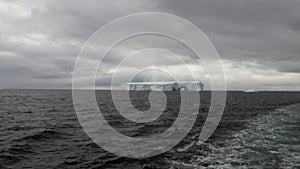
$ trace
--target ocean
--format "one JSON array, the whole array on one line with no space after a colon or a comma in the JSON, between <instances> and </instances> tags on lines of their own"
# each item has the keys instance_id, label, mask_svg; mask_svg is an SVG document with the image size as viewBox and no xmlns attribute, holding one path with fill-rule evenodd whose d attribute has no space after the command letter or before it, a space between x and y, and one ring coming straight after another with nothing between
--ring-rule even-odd
<instances>
[{"instance_id":1,"label":"ocean","mask_svg":"<svg viewBox=\"0 0 300 169\"><path fill-rule=\"evenodd\" d=\"M200 92L201 102L195 125L185 138L177 146L162 154L151 157L139 159L120 157L106 151L93 142L83 130L78 120L73 106L71 90L0 90L0 168L99 168L116 169L120 168L145 169L181 169L214 168L300 168L300 92L268 92L248 93L228 91L227 96L226 107L220 123L213 135L204 143L197 141L209 109L210 101L210 91ZM133 137L149 137L161 133L170 127L178 115L180 96L180 92L165 92L168 102L162 115L155 121L148 123L134 123L125 119L119 115L111 99L110 91L96 91L98 105L106 120L120 133ZM149 91L131 92L132 103L136 109L143 111L149 109L150 105L148 99Z\"/></svg>"}]
</instances>

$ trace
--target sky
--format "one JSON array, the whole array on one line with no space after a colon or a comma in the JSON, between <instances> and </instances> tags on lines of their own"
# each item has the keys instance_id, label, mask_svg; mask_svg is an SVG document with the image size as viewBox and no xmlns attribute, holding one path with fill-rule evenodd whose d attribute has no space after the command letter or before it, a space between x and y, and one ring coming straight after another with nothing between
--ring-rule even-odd
<instances>
[{"instance_id":1,"label":"sky","mask_svg":"<svg viewBox=\"0 0 300 169\"><path fill-rule=\"evenodd\" d=\"M75 63L81 49L90 36L100 28L111 21L123 16L139 12L156 12L169 13L183 18L194 24L206 34L213 44L220 56L222 62L228 90L244 90L248 89L267 90L300 90L300 0L185 0L165 0L161 1L125 0L116 1L106 0L95 1L69 0L64 1L54 0L49 1L29 0L18 1L12 0L0 0L0 88L15 88L70 89L72 85L72 77ZM167 38L148 35L129 39L120 45L113 48L103 61L103 69L97 75L96 85L100 88L107 88L118 64L126 57L124 53L133 52L144 47L161 48L174 53L182 58L197 77L206 84L210 83L211 78L218 78L217 74L209 77L202 66L196 63L193 53L182 47L182 45ZM177 61L166 51L152 50L154 51L145 51L136 55L123 64L116 76L119 84L127 80L129 74L136 72L138 68L152 66L166 69L174 74L181 80L189 80L190 75L183 64ZM138 81L151 81L170 80L166 73L154 69L138 73L134 80ZM193 37L193 32L189 32L179 25L174 24L171 28L166 26L166 28L184 32ZM87 59L87 63L100 61L98 57L94 56ZM217 68L216 61L212 60L206 66L211 66ZM125 31L133 28L129 25L118 29ZM105 50L105 46L99 45L96 50ZM83 81L90 75L82 74Z\"/></svg>"}]
</instances>

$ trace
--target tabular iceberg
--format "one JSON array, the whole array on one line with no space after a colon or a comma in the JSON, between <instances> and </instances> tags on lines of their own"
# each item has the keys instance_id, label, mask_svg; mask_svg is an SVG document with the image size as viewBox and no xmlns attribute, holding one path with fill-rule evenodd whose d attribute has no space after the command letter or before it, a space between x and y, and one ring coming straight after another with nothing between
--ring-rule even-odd
<instances>
[{"instance_id":1,"label":"tabular iceberg","mask_svg":"<svg viewBox=\"0 0 300 169\"><path fill-rule=\"evenodd\" d=\"M193 81L191 82L140 82L128 83L124 83L122 86L126 88L128 90L135 90L140 91L144 90L163 91L203 91L204 85L204 84L198 81Z\"/></svg>"}]
</instances>

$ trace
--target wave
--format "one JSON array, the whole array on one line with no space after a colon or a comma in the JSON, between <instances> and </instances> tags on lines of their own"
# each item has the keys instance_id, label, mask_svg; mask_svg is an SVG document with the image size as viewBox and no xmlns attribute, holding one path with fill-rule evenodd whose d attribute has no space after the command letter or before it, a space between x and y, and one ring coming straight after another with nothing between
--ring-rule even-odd
<instances>
[{"instance_id":1,"label":"wave","mask_svg":"<svg viewBox=\"0 0 300 169\"><path fill-rule=\"evenodd\" d=\"M2 163L2 165L3 165L16 163L20 161L21 160L20 157L16 156L18 155L6 154L1 154L0 157L0 168Z\"/></svg>"},{"instance_id":2,"label":"wave","mask_svg":"<svg viewBox=\"0 0 300 169\"><path fill-rule=\"evenodd\" d=\"M276 109L268 113L262 112L254 119L250 121L246 128L238 132L231 137L221 141L223 145L218 147L215 141L213 145L208 143L196 144L192 143L178 150L187 154L194 154L191 161L175 160L170 162L176 167L183 168L199 168L203 167L220 168L250 167L283 168L295 167L300 164L299 156L300 150L296 148L299 144L300 137L298 132L300 128L300 104L296 104ZM201 146L206 147L205 151L199 152L195 151L195 149L201 149Z\"/></svg>"},{"instance_id":3,"label":"wave","mask_svg":"<svg viewBox=\"0 0 300 169\"><path fill-rule=\"evenodd\" d=\"M50 139L58 139L62 138L65 134L66 133L57 132L59 131L49 130L43 130L43 131L36 133L32 135L26 136L20 139L17 140L22 141L42 141Z\"/></svg>"}]
</instances>

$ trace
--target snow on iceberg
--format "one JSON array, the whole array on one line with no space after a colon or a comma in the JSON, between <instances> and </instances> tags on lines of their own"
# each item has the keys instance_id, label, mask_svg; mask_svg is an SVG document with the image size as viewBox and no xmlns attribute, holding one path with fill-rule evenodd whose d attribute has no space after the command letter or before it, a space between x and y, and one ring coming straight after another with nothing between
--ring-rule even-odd
<instances>
[{"instance_id":1,"label":"snow on iceberg","mask_svg":"<svg viewBox=\"0 0 300 169\"><path fill-rule=\"evenodd\" d=\"M124 83L122 86L128 90L135 90L140 91L144 90L163 91L203 91L204 85L204 84L198 81L193 81L191 82L142 82Z\"/></svg>"}]
</instances>

